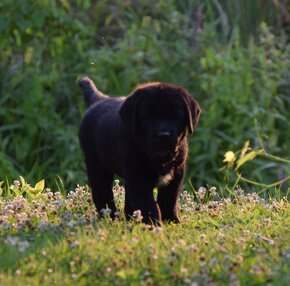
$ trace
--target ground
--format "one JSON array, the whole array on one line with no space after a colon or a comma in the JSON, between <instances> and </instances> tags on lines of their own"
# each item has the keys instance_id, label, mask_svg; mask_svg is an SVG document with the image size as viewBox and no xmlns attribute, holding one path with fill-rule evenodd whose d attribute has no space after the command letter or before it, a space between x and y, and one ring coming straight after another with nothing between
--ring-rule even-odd
<instances>
[{"instance_id":1,"label":"ground","mask_svg":"<svg viewBox=\"0 0 290 286\"><path fill-rule=\"evenodd\" d=\"M162 227L152 227L139 223L142 214L137 211L131 222L125 222L120 211L120 220L112 221L107 218L98 221L88 188L79 186L66 196L59 192L52 192L48 189L40 191L31 187L27 183L15 181L0 199L0 285L193 285L287 285L290 281L290 214L289 201L285 198L265 200L256 194L246 194L239 188L229 196L221 198L214 188L201 188L193 195L185 191L181 194L180 203L181 225L166 224ZM123 204L123 189L117 182L114 188L116 203L120 208Z\"/></svg>"}]
</instances>

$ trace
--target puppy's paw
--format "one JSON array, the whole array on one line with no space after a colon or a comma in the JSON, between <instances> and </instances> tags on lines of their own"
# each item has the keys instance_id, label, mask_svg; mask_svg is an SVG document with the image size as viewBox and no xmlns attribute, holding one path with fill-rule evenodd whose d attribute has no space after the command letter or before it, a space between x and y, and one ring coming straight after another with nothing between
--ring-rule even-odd
<instances>
[{"instance_id":1,"label":"puppy's paw","mask_svg":"<svg viewBox=\"0 0 290 286\"><path fill-rule=\"evenodd\" d=\"M171 216L163 217L162 220L167 223L170 223L179 224L180 222L179 218L175 215L173 215Z\"/></svg>"}]
</instances>

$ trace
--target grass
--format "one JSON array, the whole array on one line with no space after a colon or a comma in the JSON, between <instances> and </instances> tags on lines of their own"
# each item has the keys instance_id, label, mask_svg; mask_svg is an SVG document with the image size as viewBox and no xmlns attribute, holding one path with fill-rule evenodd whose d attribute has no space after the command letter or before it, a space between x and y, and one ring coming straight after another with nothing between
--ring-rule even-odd
<instances>
[{"instance_id":1,"label":"grass","mask_svg":"<svg viewBox=\"0 0 290 286\"><path fill-rule=\"evenodd\" d=\"M199 189L194 196L184 191L180 199L181 210L180 214L182 223L178 225L165 225L161 228L150 227L133 221L127 223L122 219L113 222L108 219L98 221L88 188L78 186L74 191L65 196L58 192L53 193L49 190L45 190L41 182L32 188L22 179L21 183L16 180L12 186L1 189L0 208L0 285L156 285L288 285L290 278L290 211L288 198L271 199L267 202L256 194L244 194L243 190L237 189L230 198L220 198L212 187L210 199L205 203L196 203L197 195L203 201L205 189ZM114 188L116 203L120 207L124 204L123 188L117 183Z\"/></svg>"}]
</instances>

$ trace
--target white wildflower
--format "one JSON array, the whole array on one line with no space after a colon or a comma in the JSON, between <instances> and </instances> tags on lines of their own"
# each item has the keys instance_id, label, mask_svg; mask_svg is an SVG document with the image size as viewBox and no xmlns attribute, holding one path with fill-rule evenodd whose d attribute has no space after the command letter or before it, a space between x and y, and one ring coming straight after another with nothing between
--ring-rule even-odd
<instances>
[{"instance_id":1,"label":"white wildflower","mask_svg":"<svg viewBox=\"0 0 290 286\"><path fill-rule=\"evenodd\" d=\"M143 217L140 210L135 210L133 213L133 217L134 221L138 223L141 222L142 222Z\"/></svg>"},{"instance_id":2,"label":"white wildflower","mask_svg":"<svg viewBox=\"0 0 290 286\"><path fill-rule=\"evenodd\" d=\"M197 195L199 198L199 199L203 200L205 196L206 192L206 188L204 187L200 187L198 190Z\"/></svg>"}]
</instances>

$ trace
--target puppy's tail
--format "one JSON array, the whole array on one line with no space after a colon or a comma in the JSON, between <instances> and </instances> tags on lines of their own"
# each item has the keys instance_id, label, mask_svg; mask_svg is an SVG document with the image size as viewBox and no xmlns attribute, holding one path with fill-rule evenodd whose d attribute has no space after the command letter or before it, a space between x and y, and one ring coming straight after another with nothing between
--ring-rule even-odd
<instances>
[{"instance_id":1,"label":"puppy's tail","mask_svg":"<svg viewBox=\"0 0 290 286\"><path fill-rule=\"evenodd\" d=\"M79 85L83 91L84 97L85 102L87 106L88 107L92 105L98 101L106 98L107 96L105 95L97 89L93 81L88 77L85 77L79 80Z\"/></svg>"}]
</instances>

